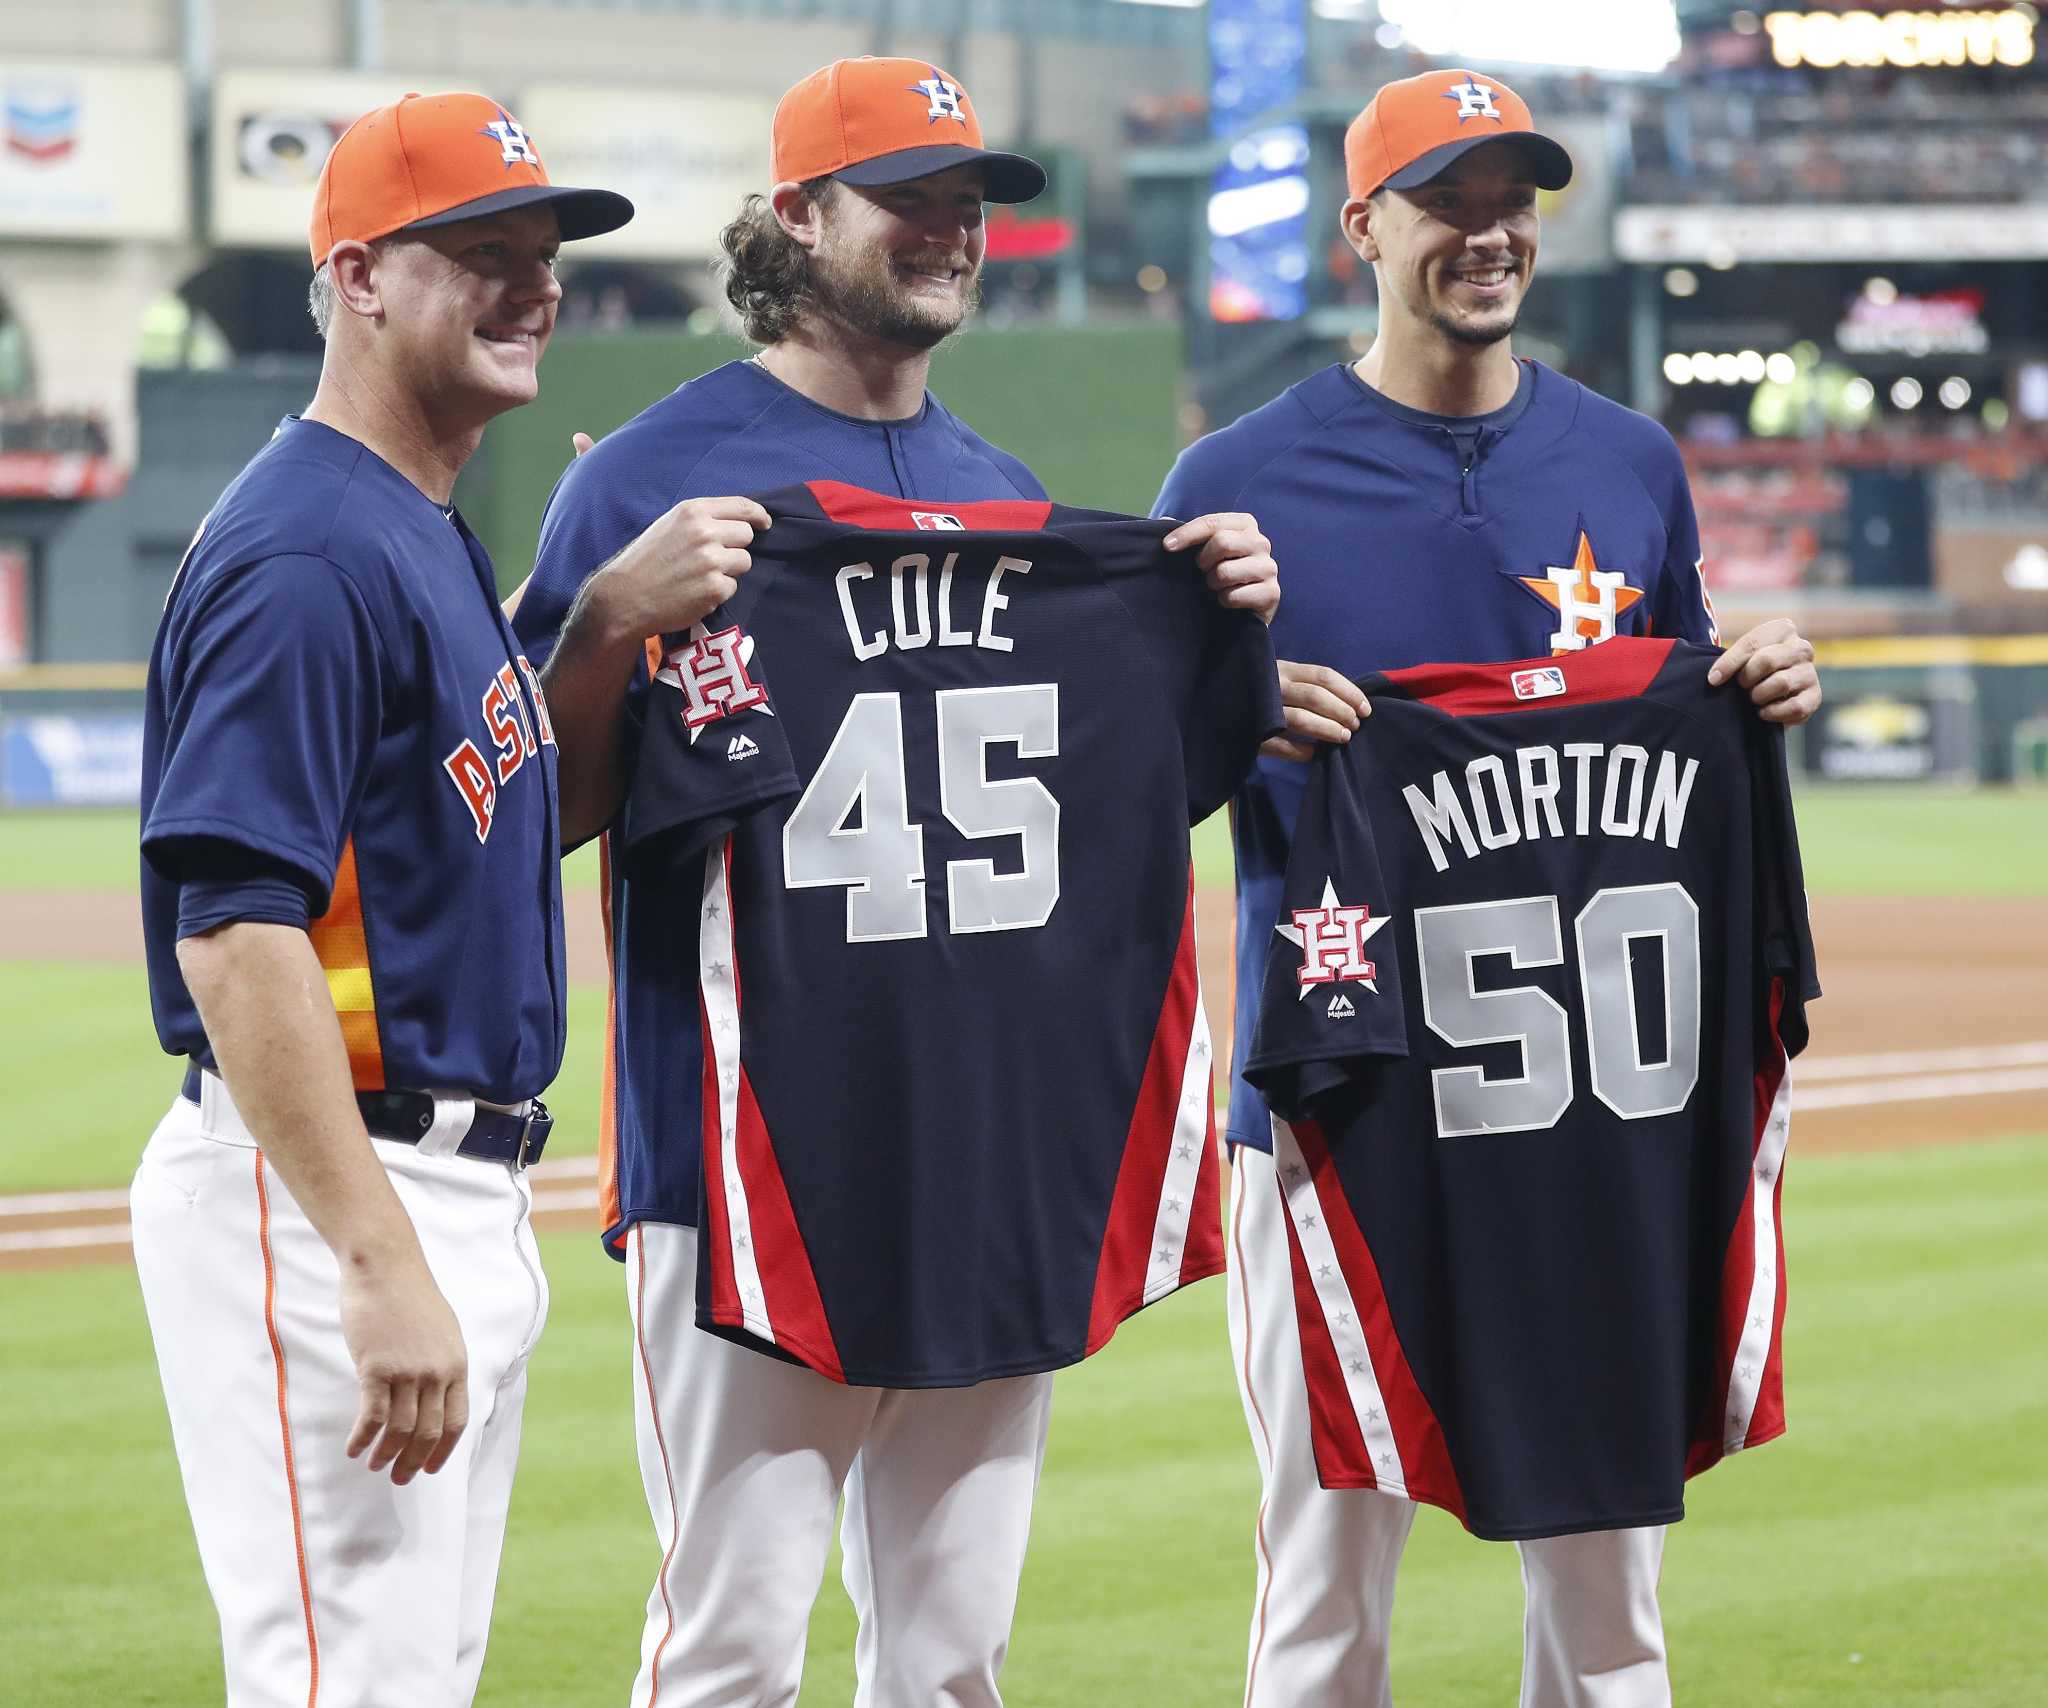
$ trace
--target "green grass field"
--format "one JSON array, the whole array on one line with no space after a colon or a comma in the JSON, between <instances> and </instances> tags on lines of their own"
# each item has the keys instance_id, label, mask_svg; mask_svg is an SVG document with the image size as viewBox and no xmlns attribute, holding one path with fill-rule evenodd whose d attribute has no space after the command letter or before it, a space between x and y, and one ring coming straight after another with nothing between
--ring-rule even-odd
<instances>
[{"instance_id":1,"label":"green grass field","mask_svg":"<svg viewBox=\"0 0 2048 1708\"><path fill-rule=\"evenodd\" d=\"M2047 1571L2048 1249L2037 1235L2048 1175L2048 1139L1797 1163L1785 1188L1794 1244L1787 1357L1792 1433L1702 1479L1667 1554L1663 1593L1679 1700L1699 1708L2034 1707L2048 1669L2039 1593ZM1062 1376L1005 1694L1013 1708L1222 1708L1238 1699L1250 1592L1254 1476L1224 1347L1222 1283L1208 1282L1137 1318L1097 1360ZM0 1583L10 1630L0 1649L0 1702L52 1708L194 1704L220 1696L216 1637L182 1503L133 1274L113 1266L6 1275L0 1325L0 1431L10 1445ZM612 1708L624 1698L654 1552L633 1469L621 1272L582 1238L547 1242L554 1314L533 1371L524 1460L504 1566L484 1708ZM1395 1634L1399 1699L1436 1708L1511 1704L1519 1654L1520 1583L1512 1549L1472 1542L1445 1516L1425 1510L1404 1569ZM851 1614L833 1573L816 1612L804 1705L846 1703L851 1693Z\"/></svg>"},{"instance_id":2,"label":"green grass field","mask_svg":"<svg viewBox=\"0 0 2048 1708\"><path fill-rule=\"evenodd\" d=\"M1678 1698L1690 1708L2032 1708L2048 1698L2048 1641L2038 1605L2048 1574L2048 1241L2048 1136L1866 1156L1795 1158L1788 1183L1790 1436L1701 1480L1667 1556L1663 1592ZM1223 1708L1240 1697L1256 1482L1224 1344L1222 1283L1207 1283L1134 1320L1102 1356L1062 1376L1005 1692L1013 1708ZM1 1705L74 1708L218 1701L217 1637L185 1515L133 1272L100 1266L0 1274L0 1436L9 1446L0 1502ZM567 1708L623 1701L654 1552L633 1466L622 1276L586 1236L546 1241L555 1308L531 1382L526 1450L501 1585L484 1708ZM8 961L0 946L0 1000L8 1012L15 1116L0 1131L0 1193L123 1182L176 1077L152 1038L140 968ZM2048 894L2048 796L1882 791L1802 795L1802 840L1815 893ZM1427 1708L1477 1708L1514 1701L1522 1598L1513 1550L1472 1542L1446 1516L1425 1510L1404 1569L1394 1637L1398 1699ZM0 815L0 882L17 889L94 889L133 882L133 815ZM572 997L569 1066L549 1098L563 1115L561 1151L589 1148L602 994L581 988ZM833 1568L818 1605L803 1704L845 1703L851 1694L852 1619ZM1229 853L1214 823L1197 840L1204 882L1226 881ZM572 886L595 882L588 855L571 862Z\"/></svg>"},{"instance_id":3,"label":"green grass field","mask_svg":"<svg viewBox=\"0 0 2048 1708\"><path fill-rule=\"evenodd\" d=\"M1816 893L1929 894L2037 894L2048 892L2048 791L1807 786L1798 795L1799 830L1809 884ZM137 881L136 820L132 812L0 812L0 884L11 889L127 888ZM1197 838L1198 862L1204 881L1228 881L1228 849L1220 815ZM573 888L596 887L595 849L584 849L566 862L566 882Z\"/></svg>"}]
</instances>

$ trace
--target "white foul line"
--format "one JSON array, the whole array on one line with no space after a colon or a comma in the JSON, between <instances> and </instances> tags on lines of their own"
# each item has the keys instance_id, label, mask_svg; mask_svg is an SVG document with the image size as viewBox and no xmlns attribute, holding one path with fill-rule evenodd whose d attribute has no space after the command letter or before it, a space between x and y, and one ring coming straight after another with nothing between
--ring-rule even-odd
<instances>
[{"instance_id":1,"label":"white foul line","mask_svg":"<svg viewBox=\"0 0 2048 1708\"><path fill-rule=\"evenodd\" d=\"M1801 1059L1792 1070L1798 1085L1792 1104L1796 1113L2048 1090L2048 1041L1982 1047ZM0 1253L126 1247L132 1242L127 1222L0 1232ZM0 1219L127 1210L128 1188L0 1196ZM581 1187L534 1192L533 1209L540 1213L584 1213L596 1209L595 1191ZM578 1156L542 1161L528 1171L532 1181L593 1181L597 1159ZM1814 1085L1815 1080L1850 1082Z\"/></svg>"},{"instance_id":2,"label":"white foul line","mask_svg":"<svg viewBox=\"0 0 2048 1708\"><path fill-rule=\"evenodd\" d=\"M2048 1065L2048 1040L2000 1045L1799 1059L1794 1070L1801 1089L1798 1100L1800 1107L1813 1107L1803 1088L1818 1080L1835 1080L1941 1071Z\"/></svg>"},{"instance_id":3,"label":"white foul line","mask_svg":"<svg viewBox=\"0 0 2048 1708\"><path fill-rule=\"evenodd\" d=\"M1819 1109L1868 1106L1920 1100L1935 1100L2048 1090L2048 1068L1862 1081L1846 1085L1809 1090L1802 1085L1795 1094L1794 1109L1801 1115Z\"/></svg>"}]
</instances>

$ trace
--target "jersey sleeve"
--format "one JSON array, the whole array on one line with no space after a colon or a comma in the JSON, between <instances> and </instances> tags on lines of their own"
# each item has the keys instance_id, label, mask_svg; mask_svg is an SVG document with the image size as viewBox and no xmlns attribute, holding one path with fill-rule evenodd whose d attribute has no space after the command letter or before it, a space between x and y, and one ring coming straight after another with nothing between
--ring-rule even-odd
<instances>
[{"instance_id":1,"label":"jersey sleeve","mask_svg":"<svg viewBox=\"0 0 2048 1708\"><path fill-rule=\"evenodd\" d=\"M1286 1119L1300 1116L1318 1097L1352 1078L1376 1059L1409 1054L1397 927L1403 920L1387 887L1363 796L1368 743L1320 749L1295 833L1260 994L1257 1026L1243 1074Z\"/></svg>"},{"instance_id":2,"label":"jersey sleeve","mask_svg":"<svg viewBox=\"0 0 2048 1708\"><path fill-rule=\"evenodd\" d=\"M1658 581L1658 593L1653 615L1653 632L1660 637L1671 637L1713 647L1722 644L1705 582L1703 550L1694 501L1682 462L1673 471L1671 490L1663 505L1667 531L1667 546Z\"/></svg>"},{"instance_id":3,"label":"jersey sleeve","mask_svg":"<svg viewBox=\"0 0 2048 1708\"><path fill-rule=\"evenodd\" d=\"M685 634L666 635L645 702L645 721L620 826L629 871L642 875L671 869L726 835L749 814L796 791L798 780L789 743L771 697L758 650L739 613L753 605L747 591Z\"/></svg>"},{"instance_id":4,"label":"jersey sleeve","mask_svg":"<svg viewBox=\"0 0 2048 1708\"><path fill-rule=\"evenodd\" d=\"M1117 589L1160 669L1163 690L1179 725L1186 776L1189 824L1200 823L1230 800L1250 773L1262 741L1285 730L1276 665L1268 631L1254 614L1224 609L1206 583L1192 553L1162 554L1156 544L1161 531L1156 524L1132 525L1142 544L1142 572L1117 578Z\"/></svg>"},{"instance_id":5,"label":"jersey sleeve","mask_svg":"<svg viewBox=\"0 0 2048 1708\"><path fill-rule=\"evenodd\" d=\"M282 554L225 572L195 589L167 647L160 674L165 731L159 783L141 835L143 853L160 874L175 882L225 879L254 863L285 874L303 890L310 914L324 913L357 803L366 785L382 718L386 659L374 621L358 589L336 565L322 558Z\"/></svg>"},{"instance_id":6,"label":"jersey sleeve","mask_svg":"<svg viewBox=\"0 0 2048 1708\"><path fill-rule=\"evenodd\" d=\"M1774 1002L1778 1009L1776 1028L1788 1056L1798 1056L1808 1040L1806 1005L1821 995L1794 815L1783 730L1756 717L1745 701L1741 706L1748 723L1748 765L1752 802L1752 862L1760 972L1757 1002L1765 1015Z\"/></svg>"}]
</instances>

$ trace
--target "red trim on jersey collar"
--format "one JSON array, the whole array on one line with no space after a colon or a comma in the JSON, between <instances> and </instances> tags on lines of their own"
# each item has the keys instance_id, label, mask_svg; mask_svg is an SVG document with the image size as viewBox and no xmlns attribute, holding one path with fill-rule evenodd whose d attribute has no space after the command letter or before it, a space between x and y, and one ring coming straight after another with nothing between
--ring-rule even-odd
<instances>
[{"instance_id":1,"label":"red trim on jersey collar","mask_svg":"<svg viewBox=\"0 0 2048 1708\"><path fill-rule=\"evenodd\" d=\"M1401 689L1407 697L1456 717L1541 710L1632 698L1645 692L1663 667L1675 643L1670 638L1617 637L1577 653L1488 664L1426 664L1384 673L1384 681Z\"/></svg>"},{"instance_id":2,"label":"red trim on jersey collar","mask_svg":"<svg viewBox=\"0 0 2048 1708\"><path fill-rule=\"evenodd\" d=\"M1043 501L999 500L964 503L924 502L895 498L842 482L819 480L804 484L830 520L859 527L892 531L1036 531L1045 527L1053 505Z\"/></svg>"}]
</instances>

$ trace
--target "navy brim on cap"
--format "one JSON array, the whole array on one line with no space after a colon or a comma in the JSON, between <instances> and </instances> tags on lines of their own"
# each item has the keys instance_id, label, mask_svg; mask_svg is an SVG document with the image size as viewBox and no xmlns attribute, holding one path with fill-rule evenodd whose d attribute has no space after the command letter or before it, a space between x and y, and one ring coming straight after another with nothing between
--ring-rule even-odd
<instances>
[{"instance_id":1,"label":"navy brim on cap","mask_svg":"<svg viewBox=\"0 0 2048 1708\"><path fill-rule=\"evenodd\" d=\"M938 144L929 146L899 150L849 165L831 175L855 186L877 187L910 181L961 165L980 165L984 171L984 200L1001 203L1022 203L1042 194L1048 181L1044 167L1025 156L976 148L961 144Z\"/></svg>"},{"instance_id":2,"label":"navy brim on cap","mask_svg":"<svg viewBox=\"0 0 2048 1708\"><path fill-rule=\"evenodd\" d=\"M1463 155L1478 147L1500 144L1518 145L1533 163L1533 178L1539 188L1551 191L1563 190L1573 177L1573 164L1567 151L1552 139L1532 131L1511 131L1504 134L1478 135L1460 138L1426 152L1387 179L1383 187L1406 190L1429 183Z\"/></svg>"},{"instance_id":3,"label":"navy brim on cap","mask_svg":"<svg viewBox=\"0 0 2048 1708\"><path fill-rule=\"evenodd\" d=\"M413 231L444 226L522 208L549 204L555 208L561 237L565 240L593 237L620 228L633 218L635 208L629 199L615 192L548 185L526 185L487 195L435 214L411 222L400 230Z\"/></svg>"}]
</instances>

